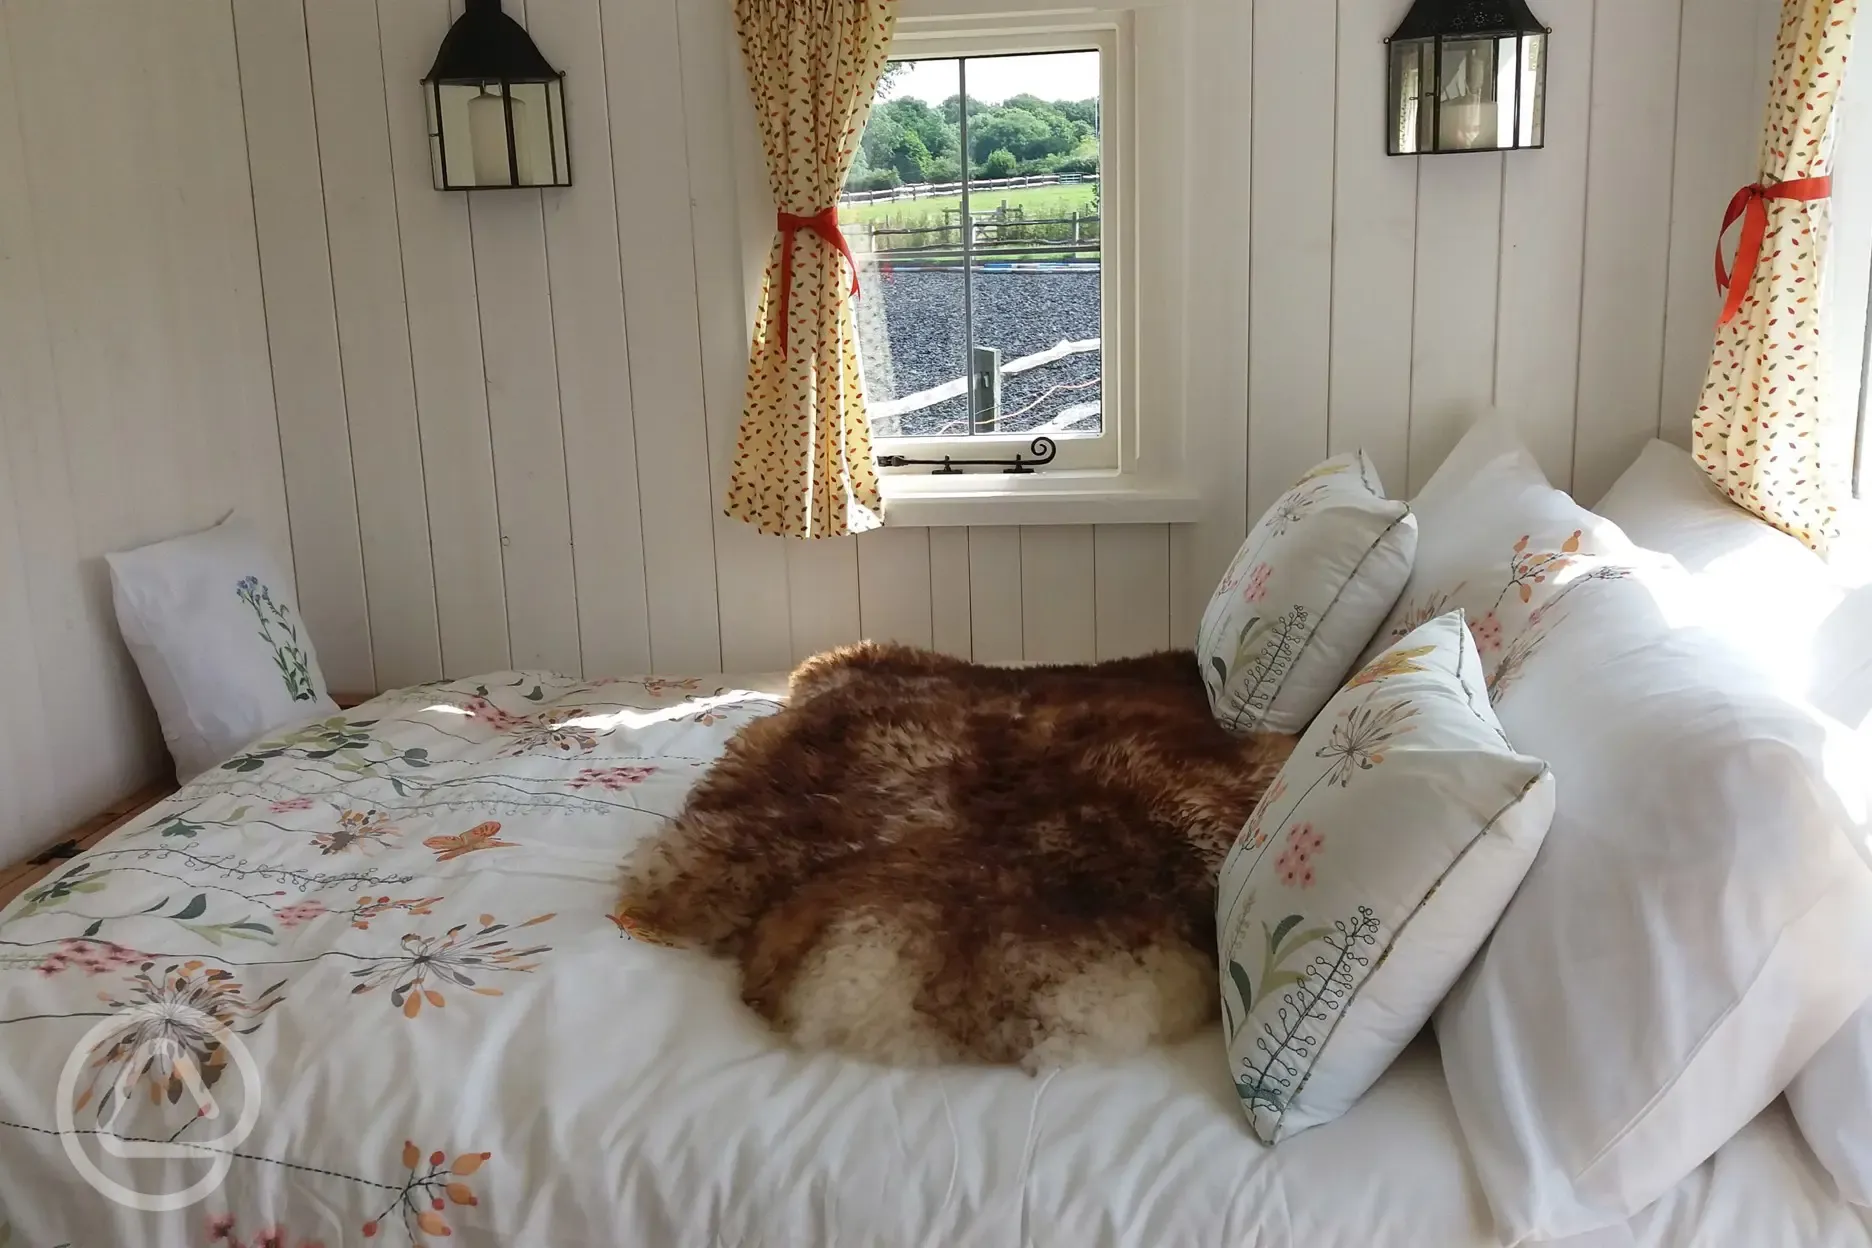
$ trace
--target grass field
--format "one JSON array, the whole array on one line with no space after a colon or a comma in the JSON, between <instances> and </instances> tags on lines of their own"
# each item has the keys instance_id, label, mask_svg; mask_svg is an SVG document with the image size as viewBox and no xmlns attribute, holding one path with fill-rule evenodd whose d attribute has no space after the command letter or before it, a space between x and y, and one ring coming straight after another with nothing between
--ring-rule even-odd
<instances>
[{"instance_id":1,"label":"grass field","mask_svg":"<svg viewBox=\"0 0 1872 1248\"><path fill-rule=\"evenodd\" d=\"M1087 215L1093 211L1094 183L1074 183L998 191L971 193L971 209L977 213L991 211L1003 204L1023 209L1028 220L1069 217L1076 211ZM845 224L868 224L883 228L920 228L940 226L946 210L960 210L961 201L958 195L912 200L888 201L840 206L840 221Z\"/></svg>"}]
</instances>

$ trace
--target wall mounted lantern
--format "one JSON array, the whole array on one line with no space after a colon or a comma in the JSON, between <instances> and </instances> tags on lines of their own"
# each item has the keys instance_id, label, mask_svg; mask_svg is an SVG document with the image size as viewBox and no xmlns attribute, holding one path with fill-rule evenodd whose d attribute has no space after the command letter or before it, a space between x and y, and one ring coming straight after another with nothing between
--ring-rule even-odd
<instances>
[{"instance_id":1,"label":"wall mounted lantern","mask_svg":"<svg viewBox=\"0 0 1872 1248\"><path fill-rule=\"evenodd\" d=\"M423 84L428 110L434 184L438 190L571 186L564 97L564 74L547 63L524 27L501 11L500 0L466 0L464 13L451 27Z\"/></svg>"},{"instance_id":2,"label":"wall mounted lantern","mask_svg":"<svg viewBox=\"0 0 1872 1248\"><path fill-rule=\"evenodd\" d=\"M1389 39L1388 150L1392 156L1538 148L1544 145L1544 104L1549 30L1534 17L1524 0L1416 0L1403 22Z\"/></svg>"}]
</instances>

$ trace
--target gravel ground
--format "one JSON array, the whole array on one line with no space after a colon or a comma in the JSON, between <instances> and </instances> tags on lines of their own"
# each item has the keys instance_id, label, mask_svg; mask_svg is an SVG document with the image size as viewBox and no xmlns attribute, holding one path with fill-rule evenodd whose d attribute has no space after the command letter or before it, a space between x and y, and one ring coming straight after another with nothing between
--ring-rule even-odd
<instances>
[{"instance_id":1,"label":"gravel ground","mask_svg":"<svg viewBox=\"0 0 1872 1248\"><path fill-rule=\"evenodd\" d=\"M869 392L878 398L894 398L934 387L963 375L966 365L960 271L898 270L878 273L855 303ZM1095 269L1079 270L980 270L975 277L973 309L977 343L1000 348L1004 364L1067 340L1085 340L1100 336L1099 275ZM1027 431L1056 417L1065 407L1097 402L1099 376L1101 352L1091 350L1003 379L1003 431ZM873 422L878 434L926 435L964 432L969 417L965 396L897 417L901 429L887 429L884 419ZM1073 424L1076 430L1098 430L1095 414Z\"/></svg>"}]
</instances>

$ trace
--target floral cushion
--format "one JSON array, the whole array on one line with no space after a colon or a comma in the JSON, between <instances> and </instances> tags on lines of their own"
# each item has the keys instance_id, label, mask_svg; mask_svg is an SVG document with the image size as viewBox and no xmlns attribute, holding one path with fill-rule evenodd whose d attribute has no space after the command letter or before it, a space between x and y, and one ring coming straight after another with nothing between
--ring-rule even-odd
<instances>
[{"instance_id":1,"label":"floral cushion","mask_svg":"<svg viewBox=\"0 0 1872 1248\"><path fill-rule=\"evenodd\" d=\"M1375 468L1361 451L1333 457L1310 471L1269 509L1248 536L1211 599L1200 626L1196 647L1214 715L1232 733L1298 733L1307 726L1349 671L1410 576L1417 540L1416 522L1407 504L1386 499Z\"/></svg>"},{"instance_id":2,"label":"floral cushion","mask_svg":"<svg viewBox=\"0 0 1872 1248\"><path fill-rule=\"evenodd\" d=\"M120 627L155 707L180 780L186 782L261 736L288 725L335 712L309 636L298 613L290 579L283 576L259 536L239 518L230 518L208 530L107 557Z\"/></svg>"},{"instance_id":3,"label":"floral cushion","mask_svg":"<svg viewBox=\"0 0 1872 1248\"><path fill-rule=\"evenodd\" d=\"M1268 1144L1343 1115L1414 1038L1486 938L1535 858L1552 816L1555 786L1545 763L1513 752L1489 706L1478 652L1461 613L1450 613L1420 627L1352 678L1315 721L1240 835L1221 871L1217 915L1225 1033L1233 1081L1256 1133Z\"/></svg>"}]
</instances>

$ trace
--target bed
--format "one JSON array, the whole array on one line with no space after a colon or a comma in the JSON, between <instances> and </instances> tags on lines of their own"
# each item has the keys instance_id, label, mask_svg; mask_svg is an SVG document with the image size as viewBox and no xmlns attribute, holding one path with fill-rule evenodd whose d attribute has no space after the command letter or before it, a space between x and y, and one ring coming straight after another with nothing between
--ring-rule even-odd
<instances>
[{"instance_id":1,"label":"bed","mask_svg":"<svg viewBox=\"0 0 1872 1248\"><path fill-rule=\"evenodd\" d=\"M1214 1034L1115 1068L1076 1068L1031 1078L1014 1070L893 1071L784 1050L739 1003L727 968L641 938L613 911L619 861L670 813L738 727L780 705L774 678L654 678L584 683L528 672L402 690L257 744L150 810L15 899L0 920L0 1242L12 1248L76 1245L598 1245L1428 1245L1498 1244L1460 1141L1435 1050L1423 1039L1347 1117L1268 1150L1250 1136ZM1839 1200L1779 1102L1631 1226L1573 1242L1584 1245L1872 1245L1864 1213ZM119 1038L84 1049L88 1032L124 1009L201 1059L218 1117L200 1117L197 1091ZM158 1156L118 1158L99 1144L102 1127ZM163 1211L160 1197L217 1179L199 1204ZM216 1017L236 1039L194 1023L182 1004ZM66 1150L68 1139L104 1182L89 1185ZM80 1106L61 1136L60 1103Z\"/></svg>"}]
</instances>

